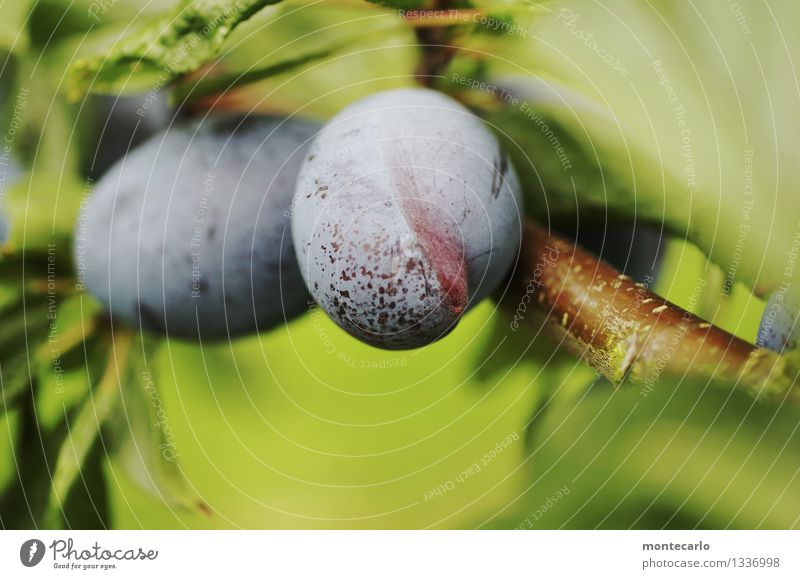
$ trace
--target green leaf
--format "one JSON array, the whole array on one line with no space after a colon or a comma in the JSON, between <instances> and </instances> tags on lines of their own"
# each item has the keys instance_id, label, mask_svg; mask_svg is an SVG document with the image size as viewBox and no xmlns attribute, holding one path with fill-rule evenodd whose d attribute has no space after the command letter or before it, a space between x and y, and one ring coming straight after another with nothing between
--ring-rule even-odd
<instances>
[{"instance_id":1,"label":"green leaf","mask_svg":"<svg viewBox=\"0 0 800 579\"><path fill-rule=\"evenodd\" d=\"M31 0L4 0L0 5L0 9L2 9L2 18L0 18L0 53L5 52L16 53L26 51L28 44L28 37L24 31L24 22L31 5Z\"/></svg>"},{"instance_id":2,"label":"green leaf","mask_svg":"<svg viewBox=\"0 0 800 579\"><path fill-rule=\"evenodd\" d=\"M74 99L87 92L116 93L126 90L157 90L181 75L194 71L218 55L224 42L235 28L265 7L276 3L281 0L240 0L234 3L226 0L183 0L178 6L158 15L136 23L133 30L103 53L78 60L72 67L69 94Z\"/></svg>"},{"instance_id":3,"label":"green leaf","mask_svg":"<svg viewBox=\"0 0 800 579\"><path fill-rule=\"evenodd\" d=\"M109 350L108 362L104 374L90 396L80 408L74 419L68 420L66 437L59 450L45 515L45 523L50 527L57 527L66 513L64 506L72 487L81 473L84 464L97 440L102 427L110 417L120 395L121 388L128 376L128 363L132 339L132 335L118 330Z\"/></svg>"},{"instance_id":4,"label":"green leaf","mask_svg":"<svg viewBox=\"0 0 800 579\"><path fill-rule=\"evenodd\" d=\"M26 252L39 251L54 260L53 265L63 271L67 269L72 257L71 252L72 238L82 198L90 188L70 174L63 175L45 172L37 172L28 175L8 191L7 210L9 221L8 239L5 244L6 251L13 251L24 248Z\"/></svg>"},{"instance_id":5,"label":"green leaf","mask_svg":"<svg viewBox=\"0 0 800 579\"><path fill-rule=\"evenodd\" d=\"M38 426L32 393L25 397L18 416L18 434L13 442L14 454L14 475L10 487L5 489L0 499L0 526L5 529L31 529L40 527L41 518L49 487L53 450L53 440L46 436Z\"/></svg>"},{"instance_id":6,"label":"green leaf","mask_svg":"<svg viewBox=\"0 0 800 579\"><path fill-rule=\"evenodd\" d=\"M800 519L800 481L796 476L800 433L796 427L800 416L797 406L756 404L750 397L689 380L663 379L647 394L636 388L594 389L591 394L555 404L540 427L542 435L533 443L530 474L532 482L523 500L511 507L516 513L505 521L497 521L495 526L545 529L552 528L796 528ZM565 376L557 388L569 387Z\"/></svg>"},{"instance_id":7,"label":"green leaf","mask_svg":"<svg viewBox=\"0 0 800 579\"><path fill-rule=\"evenodd\" d=\"M486 14L485 19L485 23L476 22L473 27L473 32L479 34L486 34L496 36L503 36L509 34L509 31L523 30L518 24L513 14L507 13L497 13L491 12Z\"/></svg>"},{"instance_id":8,"label":"green leaf","mask_svg":"<svg viewBox=\"0 0 800 579\"><path fill-rule=\"evenodd\" d=\"M17 58L5 109L7 120L0 127L3 131L7 131L0 153L22 161L25 166L31 167L35 164L36 174L48 173L59 176L77 174L82 126L75 126L75 117L78 107L69 104L63 96L57 93L54 81L64 75L65 61L51 62L45 53L39 54L32 50Z\"/></svg>"},{"instance_id":9,"label":"green leaf","mask_svg":"<svg viewBox=\"0 0 800 579\"><path fill-rule=\"evenodd\" d=\"M8 359L0 362L0 415L5 414L16 402L28 388L31 382L31 371L25 351L21 351Z\"/></svg>"},{"instance_id":10,"label":"green leaf","mask_svg":"<svg viewBox=\"0 0 800 579\"><path fill-rule=\"evenodd\" d=\"M13 405L30 386L34 366L30 363L31 353L45 338L48 325L46 304L32 302L29 297L24 303L21 296L8 310L2 312L3 325L0 329L0 396L0 412L4 412Z\"/></svg>"},{"instance_id":11,"label":"green leaf","mask_svg":"<svg viewBox=\"0 0 800 579\"><path fill-rule=\"evenodd\" d=\"M87 41L86 36L110 24L121 22L128 23L139 14L153 11L148 3L144 5L140 0L38 0L33 5L27 25L28 32L32 43L43 50L48 52L57 47L66 38L73 36L80 36L82 42ZM163 11L165 4L174 4L174 0L160 0L157 12Z\"/></svg>"},{"instance_id":12,"label":"green leaf","mask_svg":"<svg viewBox=\"0 0 800 579\"><path fill-rule=\"evenodd\" d=\"M89 377L98 357L102 357L106 349L95 334L98 319L93 315L98 305L92 300L83 300L81 296L73 296L57 309L56 315L51 318L48 339L41 345L36 353L36 367L37 389L36 403L39 422L45 428L52 429L79 403L89 395ZM73 319L76 304L85 309L77 320Z\"/></svg>"},{"instance_id":13,"label":"green leaf","mask_svg":"<svg viewBox=\"0 0 800 579\"><path fill-rule=\"evenodd\" d=\"M48 273L48 264L51 272L59 278L73 274L71 259L57 260L56 264L48 263L49 256L48 251L30 247L23 252L19 251L8 245L0 245L0 291L10 292L16 302L22 299L20 292L23 288L41 294L47 290L41 286L41 281L46 280Z\"/></svg>"},{"instance_id":14,"label":"green leaf","mask_svg":"<svg viewBox=\"0 0 800 579\"><path fill-rule=\"evenodd\" d=\"M50 364L54 358L70 354L76 355L80 362L85 362L85 353L82 347L78 353L74 351L86 341L93 336L99 322L98 316L102 309L99 303L93 299L87 299L81 294L68 296L57 302L57 310L49 317L50 323L48 339L36 353L37 361L41 364Z\"/></svg>"},{"instance_id":15,"label":"green leaf","mask_svg":"<svg viewBox=\"0 0 800 579\"><path fill-rule=\"evenodd\" d=\"M141 342L137 342L131 361L129 379L124 385L118 411L119 419L113 423L114 456L121 466L141 488L159 499L171 508L177 507L206 514L209 509L186 479L178 461L180 453L158 390L160 379L155 361L161 341L141 336Z\"/></svg>"},{"instance_id":16,"label":"green leaf","mask_svg":"<svg viewBox=\"0 0 800 579\"><path fill-rule=\"evenodd\" d=\"M15 413L15 434L10 442L13 450L8 455L14 457L11 466L12 472L9 485L0 497L0 527L21 529L40 528L64 528L64 520L69 528L94 529L107 527L108 511L103 470L104 449L96 443L89 452L80 472L81 484L71 487L62 503L63 518L49 514L47 520L43 518L49 495L54 461L67 433L66 422L62 422L59 428L53 431L44 430L38 421L32 391L24 400L21 410Z\"/></svg>"},{"instance_id":17,"label":"green leaf","mask_svg":"<svg viewBox=\"0 0 800 579\"><path fill-rule=\"evenodd\" d=\"M65 500L62 505L63 527L70 529L90 530L105 529L110 526L110 518L106 487L106 481L104 468L106 456L104 445L96 443L92 447L84 461L80 473L80 478L70 489Z\"/></svg>"},{"instance_id":18,"label":"green leaf","mask_svg":"<svg viewBox=\"0 0 800 579\"><path fill-rule=\"evenodd\" d=\"M187 98L193 100L228 92L242 86L272 77L295 69L305 64L328 57L335 52L337 48L330 48L316 51L267 66L262 68L217 76L213 78L199 81L195 83L178 87L171 96L172 103L181 103Z\"/></svg>"},{"instance_id":19,"label":"green leaf","mask_svg":"<svg viewBox=\"0 0 800 579\"><path fill-rule=\"evenodd\" d=\"M0 412L0 496L2 496L2 492L11 484L16 477L16 470L15 459L18 436L19 417L20 413L18 410L12 410L4 413Z\"/></svg>"},{"instance_id":20,"label":"green leaf","mask_svg":"<svg viewBox=\"0 0 800 579\"><path fill-rule=\"evenodd\" d=\"M523 183L526 194L526 209L535 216L545 217L550 214L571 219L577 213L583 219L603 219L607 214L645 217L657 222L661 220L664 207L660 190L677 197L685 192L670 173L665 173L658 189L651 195L642 195L637 188L637 175L660 173L660 159L644 147L637 147L623 127L618 126L612 114L599 103L578 93L555 79L509 76L494 78L487 85L496 88L504 100L500 109L487 115L487 120L497 128L500 137L504 142ZM689 201L681 206L683 213L677 210L665 216L665 224L678 234L684 233L688 216Z\"/></svg>"},{"instance_id":21,"label":"green leaf","mask_svg":"<svg viewBox=\"0 0 800 579\"><path fill-rule=\"evenodd\" d=\"M86 370L79 365L71 367L63 368L61 360L57 359L50 365L40 365L37 369L36 377L37 381L37 394L36 398L38 419L41 426L46 429L52 429L79 403L86 398L89 391Z\"/></svg>"},{"instance_id":22,"label":"green leaf","mask_svg":"<svg viewBox=\"0 0 800 579\"><path fill-rule=\"evenodd\" d=\"M766 298L783 283L797 280L797 242L800 207L800 167L795 158L800 144L800 121L797 115L797 92L790 80L796 77L796 66L785 55L800 51L800 35L781 35L779 23L799 21L800 3L778 2L766 12L756 0L742 0L737 7L738 19L728 10L716 10L708 4L677 8L673 3L656 3L645 10L636 3L619 3L612 14L600 2L553 9L523 42L495 55L495 76L528 74L555 81L585 99L601 103L609 119L607 132L595 126L577 127L575 121L585 117L566 106L549 112L576 140L591 141L597 153L587 159L604 170L598 181L577 183L574 195L604 202L610 211L658 222L662 220L691 240L724 271L726 290L740 281L760 297ZM638 163L636 154L641 152L655 162ZM506 57L512 65L499 64ZM617 174L625 178L615 184Z\"/></svg>"}]
</instances>

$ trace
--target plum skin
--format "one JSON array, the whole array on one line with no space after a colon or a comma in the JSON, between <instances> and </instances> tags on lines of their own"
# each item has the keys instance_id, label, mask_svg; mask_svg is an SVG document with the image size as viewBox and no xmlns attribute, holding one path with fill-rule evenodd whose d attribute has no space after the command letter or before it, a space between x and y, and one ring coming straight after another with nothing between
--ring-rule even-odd
<instances>
[{"instance_id":1,"label":"plum skin","mask_svg":"<svg viewBox=\"0 0 800 579\"><path fill-rule=\"evenodd\" d=\"M479 119L453 99L429 89L400 89L374 94L347 107L325 125L312 145L300 171L295 194L292 231L301 269L314 299L346 331L369 344L386 349L404 349L420 347L438 340L453 329L464 312L495 290L509 272L518 254L523 220L518 178L497 140Z\"/></svg>"},{"instance_id":2,"label":"plum skin","mask_svg":"<svg viewBox=\"0 0 800 579\"><path fill-rule=\"evenodd\" d=\"M788 290L789 286L784 286L772 293L766 304L759 328L756 340L757 345L780 353L797 349L800 344L800 327L798 323L800 312L800 297L794 292Z\"/></svg>"},{"instance_id":3,"label":"plum skin","mask_svg":"<svg viewBox=\"0 0 800 579\"><path fill-rule=\"evenodd\" d=\"M17 182L22 175L22 171L20 167L13 158L7 157L0 157L0 244L4 243L8 240L11 226L10 219L5 206L6 197L9 191Z\"/></svg>"},{"instance_id":4,"label":"plum skin","mask_svg":"<svg viewBox=\"0 0 800 579\"><path fill-rule=\"evenodd\" d=\"M189 339L216 340L270 329L304 312L309 299L292 247L289 212L297 173L308 144L319 126L303 120L256 116L232 116L181 123L147 140L112 167L98 182L80 219L76 236L76 255L82 255L83 285L110 311L112 318L137 328Z\"/></svg>"}]
</instances>

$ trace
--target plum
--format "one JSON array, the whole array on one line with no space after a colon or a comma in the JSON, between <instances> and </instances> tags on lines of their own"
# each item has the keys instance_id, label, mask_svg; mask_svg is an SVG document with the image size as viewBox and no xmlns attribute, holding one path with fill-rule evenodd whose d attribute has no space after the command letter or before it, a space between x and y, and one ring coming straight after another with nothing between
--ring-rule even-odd
<instances>
[{"instance_id":1,"label":"plum","mask_svg":"<svg viewBox=\"0 0 800 579\"><path fill-rule=\"evenodd\" d=\"M300 268L313 297L335 322L354 336L370 344L387 349L404 349L424 346L451 332L464 312L499 286L518 256L523 217L517 176L500 144L479 119L452 98L428 89L399 89L374 94L347 107L327 123L313 143L300 170L295 194L292 230Z\"/></svg>"},{"instance_id":2,"label":"plum","mask_svg":"<svg viewBox=\"0 0 800 579\"><path fill-rule=\"evenodd\" d=\"M6 243L8 238L10 227L10 222L6 207L6 200L8 191L17 181L22 176L22 171L13 158L7 155L4 156L0 155L0 244Z\"/></svg>"},{"instance_id":3,"label":"plum","mask_svg":"<svg viewBox=\"0 0 800 579\"><path fill-rule=\"evenodd\" d=\"M120 160L97 184L77 223L75 249L79 282L106 306L113 317L143 330L153 330L182 338L213 340L269 329L304 311L309 298L295 258L289 227L291 201L299 167L308 144L319 127L303 120L250 116L227 116L179 124L151 138Z\"/></svg>"},{"instance_id":4,"label":"plum","mask_svg":"<svg viewBox=\"0 0 800 579\"><path fill-rule=\"evenodd\" d=\"M800 345L800 326L798 318L800 314L800 298L795 291L791 291L791 285L786 285L773 292L766 305L760 324L756 341L757 345L767 348L780 353L797 349Z\"/></svg>"}]
</instances>

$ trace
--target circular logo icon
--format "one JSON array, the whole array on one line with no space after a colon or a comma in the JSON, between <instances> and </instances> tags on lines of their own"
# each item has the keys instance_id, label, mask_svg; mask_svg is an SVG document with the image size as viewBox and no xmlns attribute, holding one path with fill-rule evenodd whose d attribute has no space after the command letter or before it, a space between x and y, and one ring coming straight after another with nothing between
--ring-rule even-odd
<instances>
[{"instance_id":1,"label":"circular logo icon","mask_svg":"<svg viewBox=\"0 0 800 579\"><path fill-rule=\"evenodd\" d=\"M37 539L30 539L23 543L20 549L20 559L23 565L27 567L33 567L40 563L45 554L45 546L43 542Z\"/></svg>"}]
</instances>

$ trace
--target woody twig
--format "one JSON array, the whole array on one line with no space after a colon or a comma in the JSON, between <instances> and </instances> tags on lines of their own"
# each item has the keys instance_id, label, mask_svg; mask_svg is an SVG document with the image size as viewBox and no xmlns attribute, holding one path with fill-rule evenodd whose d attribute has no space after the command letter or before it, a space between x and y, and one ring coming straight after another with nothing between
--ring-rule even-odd
<instances>
[{"instance_id":1,"label":"woody twig","mask_svg":"<svg viewBox=\"0 0 800 579\"><path fill-rule=\"evenodd\" d=\"M759 397L785 398L800 404L800 389L796 388L800 366L796 355L781 355L752 345L656 295L641 283L637 283L565 238L530 220L525 227L520 261L512 282L514 290L511 298L504 301L513 329L542 323L542 317L561 343L615 384L623 383L652 387L660 377L687 378L725 383ZM535 310L539 316L528 315Z\"/></svg>"}]
</instances>

